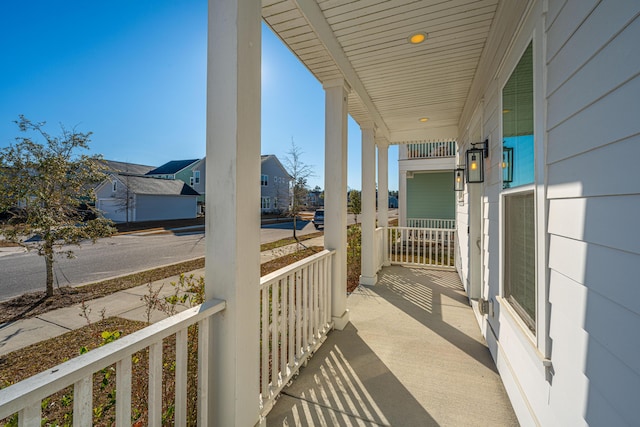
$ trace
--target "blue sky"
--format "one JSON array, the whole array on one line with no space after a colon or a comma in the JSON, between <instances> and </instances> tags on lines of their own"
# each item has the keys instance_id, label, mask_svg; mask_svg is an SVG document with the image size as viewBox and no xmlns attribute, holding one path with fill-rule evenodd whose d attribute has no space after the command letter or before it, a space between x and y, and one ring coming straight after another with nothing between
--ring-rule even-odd
<instances>
[{"instance_id":1,"label":"blue sky","mask_svg":"<svg viewBox=\"0 0 640 427\"><path fill-rule=\"evenodd\" d=\"M80 0L0 1L0 50L2 57L0 72L0 148L9 145L19 133L14 121L22 114L34 121L46 121L49 133L57 134L60 123L84 132L93 131L91 152L109 159L157 166L170 160L202 157L205 153L205 112L207 0L116 0L105 2ZM324 92L321 85L313 76L267 27L263 25L262 90L262 153L286 157L292 138L303 152L303 161L313 167L315 174L309 181L310 186L324 186ZM361 137L358 125L349 118L349 187L361 189L360 145ZM397 190L397 146L389 149L389 189Z\"/></svg>"}]
</instances>

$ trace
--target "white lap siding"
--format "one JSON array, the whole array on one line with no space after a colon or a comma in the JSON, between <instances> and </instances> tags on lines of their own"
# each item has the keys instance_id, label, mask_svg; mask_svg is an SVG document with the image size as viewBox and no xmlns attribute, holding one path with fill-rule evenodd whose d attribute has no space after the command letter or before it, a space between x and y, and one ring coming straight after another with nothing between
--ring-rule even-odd
<instances>
[{"instance_id":1,"label":"white lap siding","mask_svg":"<svg viewBox=\"0 0 640 427\"><path fill-rule=\"evenodd\" d=\"M487 160L483 188L483 296L493 301L493 314L477 317L522 425L637 425L637 403L640 392L640 225L640 169L637 164L640 157L640 1L551 0L530 2L527 16L523 16L527 2L504 2L494 30L502 36L490 38L460 123L462 153L472 139L469 128L474 120L482 120L482 138L489 138L491 155ZM536 335L528 334L502 297L503 235L501 150L502 146L501 89L529 41L534 40L536 149L538 164L536 180L538 318ZM469 219L467 190L457 206L462 282L467 280L466 258L471 244L464 236ZM548 357L552 369L544 368Z\"/></svg>"}]
</instances>

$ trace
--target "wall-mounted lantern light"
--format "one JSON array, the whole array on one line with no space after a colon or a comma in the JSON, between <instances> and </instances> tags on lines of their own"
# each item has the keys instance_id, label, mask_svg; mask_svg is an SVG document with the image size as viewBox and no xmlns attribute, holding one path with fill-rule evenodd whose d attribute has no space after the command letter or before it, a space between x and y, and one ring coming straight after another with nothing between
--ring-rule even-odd
<instances>
[{"instance_id":1,"label":"wall-mounted lantern light","mask_svg":"<svg viewBox=\"0 0 640 427\"><path fill-rule=\"evenodd\" d=\"M462 168L456 168L454 172L454 191L464 191L464 169Z\"/></svg>"},{"instance_id":2,"label":"wall-mounted lantern light","mask_svg":"<svg viewBox=\"0 0 640 427\"><path fill-rule=\"evenodd\" d=\"M480 143L472 143L472 148L466 151L466 179L467 183L480 183L484 182L484 158L488 158L489 146L488 139ZM475 147L479 145L483 145L480 149Z\"/></svg>"},{"instance_id":3,"label":"wall-mounted lantern light","mask_svg":"<svg viewBox=\"0 0 640 427\"><path fill-rule=\"evenodd\" d=\"M503 183L511 183L513 180L513 160L514 152L513 154L514 147L503 147L503 158L502 162L503 178Z\"/></svg>"}]
</instances>

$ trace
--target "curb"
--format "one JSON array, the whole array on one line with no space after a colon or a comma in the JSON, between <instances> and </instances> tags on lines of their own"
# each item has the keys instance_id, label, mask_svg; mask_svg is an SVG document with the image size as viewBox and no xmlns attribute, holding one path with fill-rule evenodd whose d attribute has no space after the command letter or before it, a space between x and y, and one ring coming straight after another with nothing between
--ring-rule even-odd
<instances>
[{"instance_id":1,"label":"curb","mask_svg":"<svg viewBox=\"0 0 640 427\"><path fill-rule=\"evenodd\" d=\"M110 277L95 281L83 283L71 286L74 288L79 287L86 286L102 282L116 279L153 270L180 264L187 262L194 261L205 257L203 256L197 257L180 261L175 262L161 265L150 268L143 269L130 272Z\"/></svg>"}]
</instances>

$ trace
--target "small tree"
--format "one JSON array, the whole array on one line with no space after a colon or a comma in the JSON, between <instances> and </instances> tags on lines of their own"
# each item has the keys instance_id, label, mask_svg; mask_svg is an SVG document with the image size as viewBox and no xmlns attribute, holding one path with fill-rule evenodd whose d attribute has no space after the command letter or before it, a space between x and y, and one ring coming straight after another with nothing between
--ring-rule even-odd
<instances>
[{"instance_id":1,"label":"small tree","mask_svg":"<svg viewBox=\"0 0 640 427\"><path fill-rule=\"evenodd\" d=\"M295 143L292 137L290 150L289 150L285 159L285 165L291 178L291 198L290 202L289 215L293 217L293 237L299 243L296 233L297 225L297 217L304 208L308 191L307 186L307 181L309 177L313 176L313 172L311 167L302 161L302 151Z\"/></svg>"},{"instance_id":2,"label":"small tree","mask_svg":"<svg viewBox=\"0 0 640 427\"><path fill-rule=\"evenodd\" d=\"M73 250L63 249L63 245L77 244L86 239L94 240L114 233L110 221L100 218L87 220L87 212L81 212L79 207L90 202L94 198L93 187L106 177L100 172L99 157L75 154L80 150L87 150L91 134L67 130L63 125L60 137L51 136L43 130L44 123L34 123L21 115L16 123L22 132L32 132L44 139L45 143L41 144L28 137L16 137L17 143L0 150L0 211L10 212L10 217L0 231L8 240L19 243L29 249L35 247L39 255L44 257L46 268L46 296L53 296L53 270L54 256L57 252L73 259Z\"/></svg>"},{"instance_id":3,"label":"small tree","mask_svg":"<svg viewBox=\"0 0 640 427\"><path fill-rule=\"evenodd\" d=\"M358 216L361 212L361 192L357 190L351 190L349 193L349 212L354 214L355 223L358 224Z\"/></svg>"}]
</instances>

